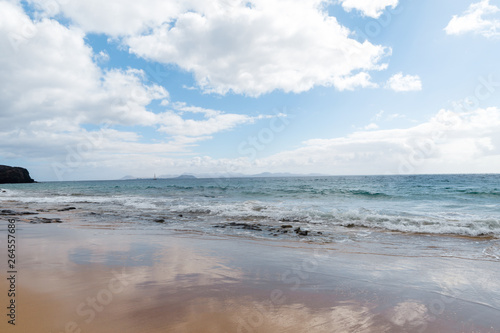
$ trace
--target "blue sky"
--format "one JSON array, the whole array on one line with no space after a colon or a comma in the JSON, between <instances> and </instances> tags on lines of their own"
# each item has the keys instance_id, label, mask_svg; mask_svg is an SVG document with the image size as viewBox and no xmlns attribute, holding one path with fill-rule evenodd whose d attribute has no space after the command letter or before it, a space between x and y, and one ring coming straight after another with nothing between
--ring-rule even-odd
<instances>
[{"instance_id":1,"label":"blue sky","mask_svg":"<svg viewBox=\"0 0 500 333\"><path fill-rule=\"evenodd\" d=\"M500 0L421 1L403 0L304 0L219 0L208 3L197 0L106 1L52 0L0 1L0 164L26 166L36 180L116 179L126 175L142 177L188 173L222 175L274 172L341 174L473 173L500 171Z\"/></svg>"}]
</instances>

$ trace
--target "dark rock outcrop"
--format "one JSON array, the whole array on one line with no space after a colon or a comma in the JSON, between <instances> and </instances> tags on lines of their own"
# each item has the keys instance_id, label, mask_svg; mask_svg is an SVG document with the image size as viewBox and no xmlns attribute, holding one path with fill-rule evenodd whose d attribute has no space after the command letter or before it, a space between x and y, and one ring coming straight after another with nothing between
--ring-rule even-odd
<instances>
[{"instance_id":1,"label":"dark rock outcrop","mask_svg":"<svg viewBox=\"0 0 500 333\"><path fill-rule=\"evenodd\" d=\"M0 215L14 216L21 215L35 215L39 213L33 212L18 212L11 210L0 210Z\"/></svg>"},{"instance_id":2,"label":"dark rock outcrop","mask_svg":"<svg viewBox=\"0 0 500 333\"><path fill-rule=\"evenodd\" d=\"M31 219L30 220L29 222L33 224L44 223L62 223L62 222L60 218L55 218L35 217Z\"/></svg>"},{"instance_id":3,"label":"dark rock outcrop","mask_svg":"<svg viewBox=\"0 0 500 333\"><path fill-rule=\"evenodd\" d=\"M299 227L298 227L294 229L295 233L301 236L307 236L309 232L308 230L303 230Z\"/></svg>"},{"instance_id":4,"label":"dark rock outcrop","mask_svg":"<svg viewBox=\"0 0 500 333\"><path fill-rule=\"evenodd\" d=\"M13 167L2 165L0 165L0 184L15 183L33 183L34 181L30 176L28 170L20 167Z\"/></svg>"},{"instance_id":5,"label":"dark rock outcrop","mask_svg":"<svg viewBox=\"0 0 500 333\"><path fill-rule=\"evenodd\" d=\"M261 225L257 223L256 224L242 223L232 222L222 225L216 225L213 227L219 228L234 227L238 229L252 230L257 231L262 231Z\"/></svg>"},{"instance_id":6,"label":"dark rock outcrop","mask_svg":"<svg viewBox=\"0 0 500 333\"><path fill-rule=\"evenodd\" d=\"M67 208L58 209L58 211L62 212L67 211L74 210L77 208L75 207L65 207Z\"/></svg>"}]
</instances>

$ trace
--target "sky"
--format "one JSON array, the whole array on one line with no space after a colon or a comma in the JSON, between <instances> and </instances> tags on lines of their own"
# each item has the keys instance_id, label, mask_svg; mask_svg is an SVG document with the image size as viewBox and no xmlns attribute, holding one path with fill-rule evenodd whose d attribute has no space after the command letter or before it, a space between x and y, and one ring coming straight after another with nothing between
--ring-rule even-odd
<instances>
[{"instance_id":1,"label":"sky","mask_svg":"<svg viewBox=\"0 0 500 333\"><path fill-rule=\"evenodd\" d=\"M0 164L26 167L37 181L118 179L126 175L149 178L154 175L207 174L222 176L267 172L303 174L362 175L452 173L500 173L500 0L255 0L251 1L229 0L106 0L0 0Z\"/></svg>"}]
</instances>

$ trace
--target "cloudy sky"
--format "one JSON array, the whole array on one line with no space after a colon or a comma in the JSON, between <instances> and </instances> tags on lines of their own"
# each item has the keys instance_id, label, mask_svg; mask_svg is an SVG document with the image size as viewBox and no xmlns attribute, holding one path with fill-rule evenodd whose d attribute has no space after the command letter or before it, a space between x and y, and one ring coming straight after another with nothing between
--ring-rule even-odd
<instances>
[{"instance_id":1,"label":"cloudy sky","mask_svg":"<svg viewBox=\"0 0 500 333\"><path fill-rule=\"evenodd\" d=\"M118 179L126 175L141 177L187 173L208 173L222 175L273 172L344 174L500 173L500 0L326 0L148 0L140 1L118 0L0 0L0 164L26 166L36 180Z\"/></svg>"}]
</instances>

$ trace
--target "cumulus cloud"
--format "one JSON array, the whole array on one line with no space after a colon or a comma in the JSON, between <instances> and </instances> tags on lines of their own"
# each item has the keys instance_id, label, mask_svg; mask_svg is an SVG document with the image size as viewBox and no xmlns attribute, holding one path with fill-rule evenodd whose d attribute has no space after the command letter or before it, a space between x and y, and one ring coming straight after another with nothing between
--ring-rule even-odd
<instances>
[{"instance_id":1,"label":"cumulus cloud","mask_svg":"<svg viewBox=\"0 0 500 333\"><path fill-rule=\"evenodd\" d=\"M122 0L98 1L100 0L68 1L27 0L27 2L34 5L37 17L53 17L59 14L62 14L71 19L72 22L87 32L94 33L103 33L110 36L115 37L126 35L140 34L147 30L162 24L170 22L182 11L189 10L195 1L187 0L188 1L172 0L168 1L160 0L146 0L140 1Z\"/></svg>"},{"instance_id":2,"label":"cumulus cloud","mask_svg":"<svg viewBox=\"0 0 500 333\"><path fill-rule=\"evenodd\" d=\"M317 86L333 86L341 90L375 86L369 80L369 71L385 70L384 57L390 54L390 49L367 41L361 43L351 38L351 32L326 12L327 0L254 0L250 2L237 0L218 0L209 2L198 0L172 0L168 1L148 0L142 2L110 0L103 3L95 0L58 2L53 8L44 8L45 0L30 0L39 7L40 15L52 17L57 14L63 15L85 32L103 33L120 40L123 46L139 57L165 64L174 64L193 74L198 86L206 93L226 94L230 92L252 96L257 96L277 90L299 93Z\"/></svg>"},{"instance_id":3,"label":"cumulus cloud","mask_svg":"<svg viewBox=\"0 0 500 333\"><path fill-rule=\"evenodd\" d=\"M371 86L368 80L368 74L355 72L386 69L386 65L381 62L384 56L389 55L390 50L367 42L361 43L349 38L350 31L339 24L335 18L327 15L322 8L322 1L316 0L303 1L263 0L255 0L250 7L236 1L234 6L208 7L180 14L177 18L175 24L158 26L149 34L124 38L132 53L145 58L164 63L174 63L184 69L193 73L198 84L205 92L223 94L231 91L235 93L256 96L276 90L299 93L317 86L334 86L340 89Z\"/></svg>"},{"instance_id":4,"label":"cumulus cloud","mask_svg":"<svg viewBox=\"0 0 500 333\"><path fill-rule=\"evenodd\" d=\"M401 72L396 74L389 78L387 82L386 87L393 90L397 92L416 91L420 91L422 88L422 84L419 75L403 75Z\"/></svg>"},{"instance_id":5,"label":"cumulus cloud","mask_svg":"<svg viewBox=\"0 0 500 333\"><path fill-rule=\"evenodd\" d=\"M85 33L77 28L64 26L52 19L44 18L34 21L29 18L20 7L12 3L1 1L0 6L0 47L5 51L0 54L0 82L2 82L0 93L0 115L5 121L0 122L0 129L24 128L39 128L43 127L52 131L71 130L78 130L80 124L100 124L162 126L162 130L171 135L185 134L189 136L212 134L219 130L232 128L237 124L255 121L257 118L194 107L179 103L173 104L178 112L202 113L214 126L200 129L208 123L190 121L177 117L173 117L173 110L158 114L148 110L148 105L155 100L160 100L164 106L168 106L169 93L159 85L146 83L146 75L144 71L131 68L102 70L94 61L108 59L109 55L102 51L96 54L85 42ZM169 122L176 120L184 124L184 131ZM199 130L192 130L195 125ZM192 125L189 129L186 124Z\"/></svg>"},{"instance_id":6,"label":"cumulus cloud","mask_svg":"<svg viewBox=\"0 0 500 333\"><path fill-rule=\"evenodd\" d=\"M427 122L405 129L359 131L345 137L329 139L314 139L305 141L303 146L295 150L282 152L256 161L256 165L269 167L274 166L292 172L311 170L332 174L364 174L450 172L496 172L495 167L500 161L500 108L487 108L464 113L442 110Z\"/></svg>"},{"instance_id":7,"label":"cumulus cloud","mask_svg":"<svg viewBox=\"0 0 500 333\"><path fill-rule=\"evenodd\" d=\"M139 70L130 69L126 70L113 69L108 71L102 71L93 61L94 55L92 49L85 44L83 32L79 29L66 27L51 19L43 19L39 21L33 21L16 5L1 1L0 16L0 46L3 51L0 57L0 80L2 89L0 91L0 114L6 121L0 122L0 129L9 129L17 127L27 128L33 123L51 125L51 130L73 130L83 123L94 123L111 122L124 125L139 124L152 124L154 115L146 108L153 100L167 98L168 94L162 86L144 84L144 73ZM31 31L29 35L14 35L21 31ZM12 35L17 38L13 44Z\"/></svg>"},{"instance_id":8,"label":"cumulus cloud","mask_svg":"<svg viewBox=\"0 0 500 333\"><path fill-rule=\"evenodd\" d=\"M62 160L73 154L67 149L83 149L77 156L92 156L87 161L99 161L112 154L122 157L135 154L150 154L189 153L190 148L199 141L208 139L217 132L231 129L240 124L251 123L265 116L252 117L193 107L177 103L174 109L155 113L148 106L155 100L168 107L169 94L163 87L148 82L144 71L132 68L103 70L95 63L100 59L105 60L109 56L104 51L97 54L85 43L85 34L81 29L71 26L67 27L52 19L44 17L32 20L16 2L0 1L0 109L0 155L6 158L24 158ZM159 131L162 141L153 143L144 142L139 134L132 131L118 131L112 126L146 126ZM203 114L203 120L184 119L181 115L186 112ZM87 138L96 136L101 137L98 144Z\"/></svg>"},{"instance_id":9,"label":"cumulus cloud","mask_svg":"<svg viewBox=\"0 0 500 333\"><path fill-rule=\"evenodd\" d=\"M498 14L500 10L497 6L490 4L490 0L483 0L479 2L471 4L467 10L461 16L454 15L448 24L445 28L446 33L450 35L461 35L470 32L481 35L485 37L496 37L500 36L500 17Z\"/></svg>"},{"instance_id":10,"label":"cumulus cloud","mask_svg":"<svg viewBox=\"0 0 500 333\"><path fill-rule=\"evenodd\" d=\"M354 9L359 11L365 16L376 18L380 17L383 12L385 8L389 7L395 8L398 4L398 0L340 0L342 6L345 10L349 12Z\"/></svg>"}]
</instances>

